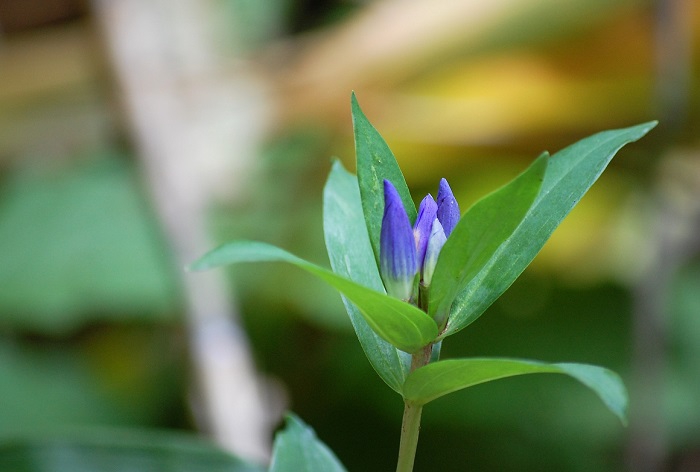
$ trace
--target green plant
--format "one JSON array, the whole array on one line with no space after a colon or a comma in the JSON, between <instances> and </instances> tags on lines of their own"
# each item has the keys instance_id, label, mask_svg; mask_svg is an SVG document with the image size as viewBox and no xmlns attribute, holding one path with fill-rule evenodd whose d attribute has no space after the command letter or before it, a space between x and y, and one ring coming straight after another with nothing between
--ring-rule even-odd
<instances>
[{"instance_id":1,"label":"green plant","mask_svg":"<svg viewBox=\"0 0 700 472\"><path fill-rule=\"evenodd\" d=\"M564 373L590 388L624 424L626 420L627 396L623 383L613 371L597 366L567 363L550 364L528 360L501 358L438 359L442 341L475 321L516 279L537 254L551 234L603 171L616 152L625 144L639 139L655 126L655 122L599 133L576 143L551 156L544 152L518 178L475 203L461 218L446 180L442 181L437 203L426 197L417 213L403 176L389 147L364 115L353 94L352 107L357 163L357 177L347 172L339 162L334 163L324 190L324 233L332 270L322 268L266 243L246 241L230 242L208 253L191 267L197 270L244 262L280 261L290 263L318 277L342 294L345 306L364 351L379 376L402 397L405 404L397 471L412 471L423 405L430 401L463 388L501 378L534 373ZM307 470L331 470L326 460L343 469L325 448L321 467L307 462ZM291 419L292 430L309 432L297 419ZM276 458L271 470L301 470L292 466L284 468Z\"/></svg>"}]
</instances>

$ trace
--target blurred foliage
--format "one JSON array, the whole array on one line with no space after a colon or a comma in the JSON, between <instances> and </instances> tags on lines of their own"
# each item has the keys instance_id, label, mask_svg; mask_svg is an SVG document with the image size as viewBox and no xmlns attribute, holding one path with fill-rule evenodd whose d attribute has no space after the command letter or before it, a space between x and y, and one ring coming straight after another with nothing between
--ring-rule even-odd
<instances>
[{"instance_id":1,"label":"blurred foliage","mask_svg":"<svg viewBox=\"0 0 700 472\"><path fill-rule=\"evenodd\" d=\"M171 341L167 335L131 328L91 333L69 343L49 342L38 343L4 338L0 340L0 389L3 393L3 400L0 404L0 437L19 431L41 431L60 425L114 425L165 424L176 426L183 421L183 413L177 413L183 401L178 391L182 382L181 374L175 370L174 364L181 361L169 345Z\"/></svg>"},{"instance_id":2,"label":"blurred foliage","mask_svg":"<svg viewBox=\"0 0 700 472\"><path fill-rule=\"evenodd\" d=\"M81 163L71 168L25 170L5 179L0 199L0 275L0 325L57 333L74 330L88 321L167 319L177 305L175 282L160 233L132 171L117 156L104 156Z\"/></svg>"},{"instance_id":3,"label":"blurred foliage","mask_svg":"<svg viewBox=\"0 0 700 472\"><path fill-rule=\"evenodd\" d=\"M112 154L84 157L73 163L27 168L7 175L0 193L0 254L3 261L0 270L0 368L0 437L14 437L20 431L28 437L65 425L163 425L180 427L185 421L182 393L183 378L178 366L183 360L177 332L170 327L180 304L174 275L162 236L134 172L123 156ZM57 439L58 444L28 444L17 439L10 445L3 443L0 465L1 470L73 470L83 453L79 446ZM110 461L106 449L100 448L94 459Z\"/></svg>"},{"instance_id":4,"label":"blurred foliage","mask_svg":"<svg viewBox=\"0 0 700 472\"><path fill-rule=\"evenodd\" d=\"M320 129L301 127L277 137L269 143L263 152L254 180L245 196L233 206L219 205L213 213L212 228L220 242L238 239L261 240L288 248L291 252L327 267L327 257L323 240L321 198L324 179L318 178L328 172L330 165L329 137ZM252 266L230 271L235 280L235 291L240 294L241 303L259 313L254 323L260 323L263 331L285 321L276 319L274 314L288 319L290 311L313 322L332 329L352 329L339 297L312 276L300 275L292 268L266 265Z\"/></svg>"},{"instance_id":5,"label":"blurred foliage","mask_svg":"<svg viewBox=\"0 0 700 472\"><path fill-rule=\"evenodd\" d=\"M235 25L230 33L235 36L230 43L234 49L254 50L282 34L284 19L290 7L290 0L270 0L263 2L252 0L217 0L222 18L226 20L228 30L231 24Z\"/></svg>"},{"instance_id":6,"label":"blurred foliage","mask_svg":"<svg viewBox=\"0 0 700 472\"><path fill-rule=\"evenodd\" d=\"M700 411L697 407L698 392L700 392L700 370L697 363L700 358L700 288L700 258L696 257L684 265L674 279L670 294L671 306L670 310L672 330L670 337L670 355L672 364L667 375L667 389L664 407L668 416L668 429L671 441L679 448L696 446L700 439L696 436L700 430Z\"/></svg>"},{"instance_id":7,"label":"blurred foliage","mask_svg":"<svg viewBox=\"0 0 700 472\"><path fill-rule=\"evenodd\" d=\"M84 429L58 433L0 441L0 468L7 471L20 472L60 472L64 471L81 472L107 471L116 472L150 471L173 472L262 472L263 468L244 463L201 439L180 433L117 429Z\"/></svg>"},{"instance_id":8,"label":"blurred foliage","mask_svg":"<svg viewBox=\"0 0 700 472\"><path fill-rule=\"evenodd\" d=\"M399 43L397 51L372 64L371 58L393 26L412 27L396 20L357 36L345 50L333 46L325 57L320 51L345 26L353 25L385 2L330 0L216 0L223 22L231 26L225 49L264 63L283 62L267 70L282 111L241 200L218 203L212 217L212 231L220 241L243 237L278 244L307 259L327 266L321 227L321 190L334 154L352 169L353 151L348 96L353 88L395 153L416 196L437 190L429 186L446 175L464 206L513 177L543 149L551 151L601 129L661 118L660 129L619 156L552 238L533 265L485 315L444 347L443 356L514 356L601 364L629 378L632 353L632 286L648 266L656 217L654 199L659 163L681 145L697 160L699 34L700 2L687 2L683 17L692 25L687 72L692 81L680 111L659 104L656 57L673 52L658 49L659 9L649 0L547 2L543 0L516 1L506 15L447 32L458 38L450 47L430 49L430 37L415 37L430 53ZM194 470L197 456L215 471L229 466L230 459L204 446L150 432L115 436L109 427L172 428L192 427L184 400L186 359L177 276L130 151L102 153L94 149L123 149L110 89L114 84L91 26L71 16L72 22L12 34L0 52L0 288L0 470L81 470L73 460L86 453L93 470L123 470L136 464L158 470ZM293 408L350 470L392 470L398 443L401 405L368 365L336 294L294 268L249 265L231 276L260 369L284 382ZM511 379L471 389L426 407L416 470L429 470L429 460L438 457L440 470L621 471L627 434L590 393L569 380L551 377ZM657 402L665 414L670 453L678 457L700 450L699 381L700 264L696 257L682 264L668 293L669 347L664 397ZM48 429L103 425L105 434L47 433ZM304 74L318 60L325 75Z\"/></svg>"}]
</instances>

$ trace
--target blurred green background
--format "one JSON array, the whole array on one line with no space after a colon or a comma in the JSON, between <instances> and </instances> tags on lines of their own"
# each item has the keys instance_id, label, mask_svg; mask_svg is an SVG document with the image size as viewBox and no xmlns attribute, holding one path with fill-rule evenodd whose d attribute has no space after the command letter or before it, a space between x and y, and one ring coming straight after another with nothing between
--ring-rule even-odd
<instances>
[{"instance_id":1,"label":"blurred green background","mask_svg":"<svg viewBox=\"0 0 700 472\"><path fill-rule=\"evenodd\" d=\"M266 438L280 425L281 411L291 409L312 426L350 471L391 471L395 464L402 407L400 399L371 371L336 293L294 269L275 265L240 266L221 279L183 272L182 267L217 244L233 238L262 239L327 266L321 222L321 192L333 155L354 168L349 99L351 89L395 153L417 201L447 176L464 211L476 199L510 180L544 149L553 152L594 132L659 118L661 125L641 142L625 147L519 280L482 318L443 345L442 356L507 356L600 364L622 374L631 392L631 425L624 429L590 392L566 379L539 377L510 379L479 386L435 402L425 409L415 470L544 471L700 471L700 60L700 4L691 0L434 0L426 3L395 0L146 0L140 1L0 0L0 470L197 470L198 456L209 460L200 470L248 470L214 447L214 442L254 462L264 460L265 439L254 453L220 431L239 423L201 375L240 351L257 384L258 407L249 407L225 389L220 396L251 416ZM215 342L199 337L210 321L229 323Z\"/></svg>"}]
</instances>

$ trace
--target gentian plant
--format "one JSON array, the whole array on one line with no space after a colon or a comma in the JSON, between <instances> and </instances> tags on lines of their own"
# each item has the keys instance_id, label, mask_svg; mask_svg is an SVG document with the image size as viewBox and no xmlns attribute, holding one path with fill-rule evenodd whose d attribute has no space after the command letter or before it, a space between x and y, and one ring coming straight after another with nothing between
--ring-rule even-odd
<instances>
[{"instance_id":1,"label":"gentian plant","mask_svg":"<svg viewBox=\"0 0 700 472\"><path fill-rule=\"evenodd\" d=\"M341 293L344 304L366 356L382 380L402 397L404 403L397 471L412 471L423 406L435 399L474 385L511 376L538 373L566 374L591 389L622 422L626 421L627 395L621 379L609 369L585 364L544 362L507 358L438 359L442 341L471 324L509 287L533 259L556 228L603 171L616 152L627 143L638 140L657 124L651 122L623 129L602 132L578 142L550 156L545 152L514 180L475 203L463 216L446 179L440 180L436 202L431 195L424 197L417 212L404 178L390 149L362 112L353 93L351 104L356 146L357 176L351 174L335 161L324 189L324 225L325 239L332 270L307 262L281 249L261 242L240 241L228 243L210 252L192 266L197 270L244 262L279 261L291 263L321 279ZM344 470L335 457L298 418L290 416L288 429L276 439L271 470Z\"/></svg>"}]
</instances>

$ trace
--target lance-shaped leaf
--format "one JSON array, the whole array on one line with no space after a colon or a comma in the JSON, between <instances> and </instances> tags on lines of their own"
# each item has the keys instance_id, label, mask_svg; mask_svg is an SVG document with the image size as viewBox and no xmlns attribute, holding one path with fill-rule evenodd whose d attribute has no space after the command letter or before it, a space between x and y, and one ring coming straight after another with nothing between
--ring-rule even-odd
<instances>
[{"instance_id":1,"label":"lance-shaped leaf","mask_svg":"<svg viewBox=\"0 0 700 472\"><path fill-rule=\"evenodd\" d=\"M550 159L540 191L522 222L513 233L497 250L479 272L458 295L452 306L448 323L443 337L462 329L475 320L510 286L535 257L556 228L597 179L618 150L626 144L638 140L657 125L655 121L627 128L602 132L584 139L554 154Z\"/></svg>"},{"instance_id":2,"label":"lance-shaped leaf","mask_svg":"<svg viewBox=\"0 0 700 472\"><path fill-rule=\"evenodd\" d=\"M383 190L383 179L389 180L399 193L411 223L415 222L416 210L403 175L393 154L384 140L363 113L353 92L351 99L351 107L354 132L358 180L359 184L364 215L376 263L379 261L381 223L384 209Z\"/></svg>"},{"instance_id":3,"label":"lance-shaped leaf","mask_svg":"<svg viewBox=\"0 0 700 472\"><path fill-rule=\"evenodd\" d=\"M605 368L584 364L565 363L549 364L527 360L488 358L473 358L471 359L450 359L429 364L410 373L404 386L403 393L405 399L420 405L425 404L444 395L479 384L503 378L527 374L542 373L551 373L564 374L574 378L594 391L608 408L625 424L628 398L624 385L618 375Z\"/></svg>"},{"instance_id":4,"label":"lance-shaped leaf","mask_svg":"<svg viewBox=\"0 0 700 472\"><path fill-rule=\"evenodd\" d=\"M269 471L274 472L342 472L346 470L330 449L318 439L314 431L295 415L287 413L286 420L286 428L276 435L273 447L273 455Z\"/></svg>"},{"instance_id":5,"label":"lance-shaped leaf","mask_svg":"<svg viewBox=\"0 0 700 472\"><path fill-rule=\"evenodd\" d=\"M385 291L374 259L363 215L357 178L345 170L340 162L335 162L324 188L323 213L325 241L331 266L334 272L364 286L380 292ZM358 308L343 295L343 301L354 329L367 358L380 377L394 390L400 393L411 363L411 356L390 344L379 336L365 320Z\"/></svg>"},{"instance_id":6,"label":"lance-shaped leaf","mask_svg":"<svg viewBox=\"0 0 700 472\"><path fill-rule=\"evenodd\" d=\"M446 319L455 296L478 274L491 259L502 244L512 235L527 213L539 191L548 164L548 154L544 153L524 172L508 184L475 203L459 221L441 250L432 280L429 313L442 325Z\"/></svg>"},{"instance_id":7,"label":"lance-shaped leaf","mask_svg":"<svg viewBox=\"0 0 700 472\"><path fill-rule=\"evenodd\" d=\"M363 286L269 244L250 241L235 241L223 245L205 255L190 267L194 270L199 270L246 262L288 262L316 276L340 292L356 305L365 319L378 335L401 350L411 353L416 351L434 340L437 335L437 326L429 316L416 307L397 299Z\"/></svg>"}]
</instances>

